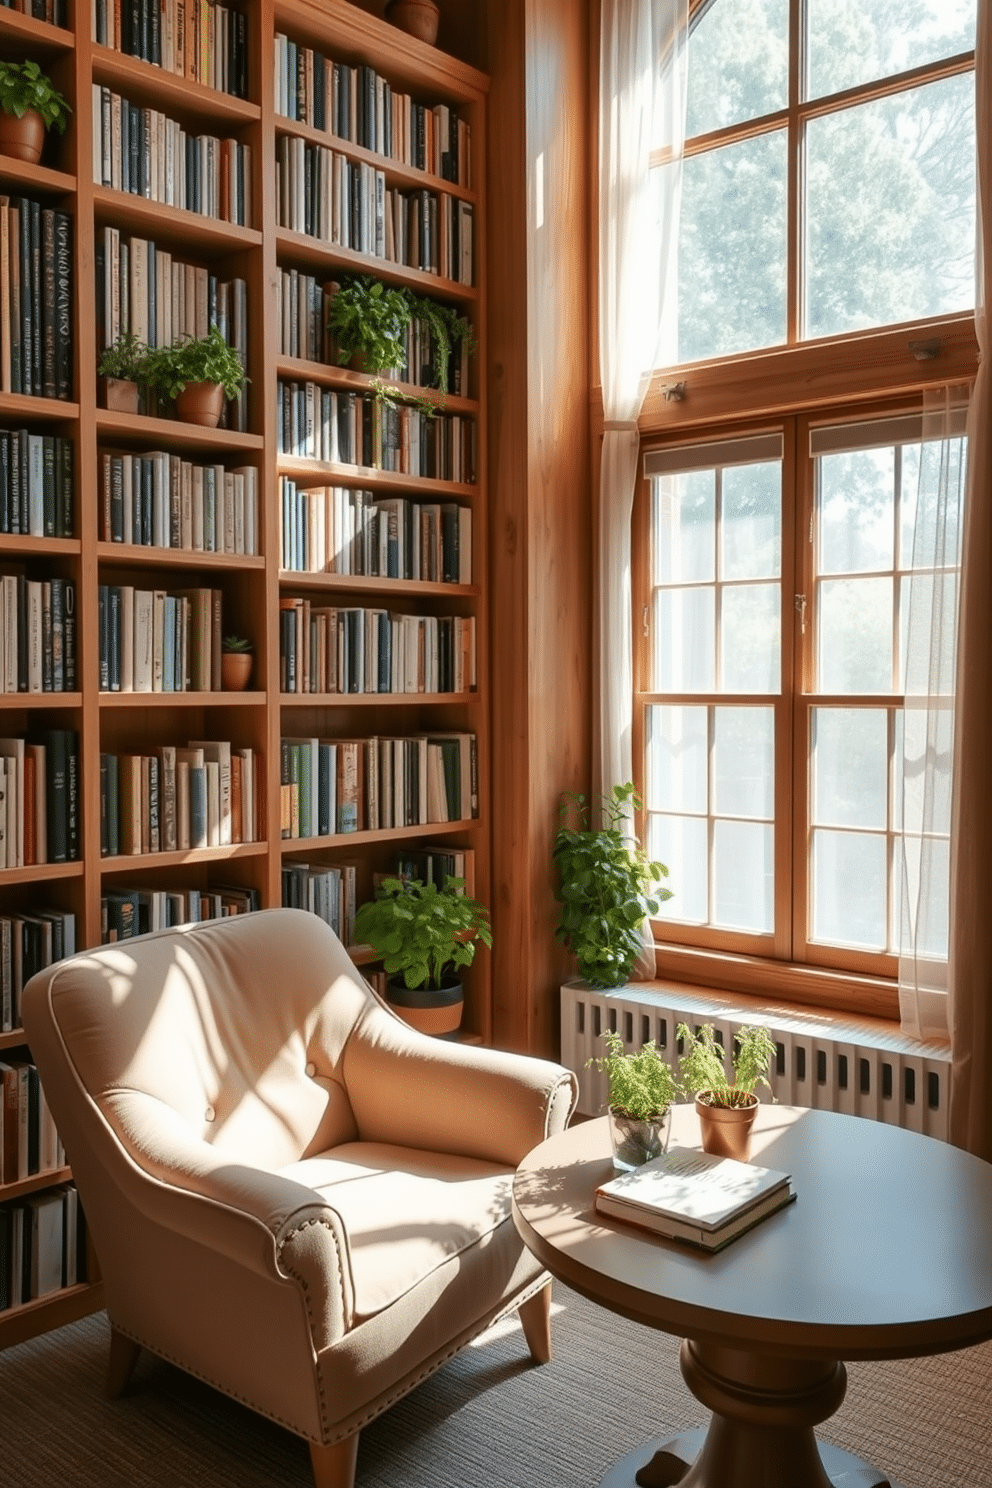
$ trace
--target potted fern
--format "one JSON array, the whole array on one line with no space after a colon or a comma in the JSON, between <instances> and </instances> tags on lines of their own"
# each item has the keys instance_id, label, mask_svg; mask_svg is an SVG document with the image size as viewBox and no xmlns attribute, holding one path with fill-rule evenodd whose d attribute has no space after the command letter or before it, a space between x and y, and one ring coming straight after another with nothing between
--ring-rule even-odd
<instances>
[{"instance_id":1,"label":"potted fern","mask_svg":"<svg viewBox=\"0 0 992 1488\"><path fill-rule=\"evenodd\" d=\"M68 102L34 61L27 60L21 63L0 61L0 152L34 165L40 161L47 130L53 128L63 134L72 110Z\"/></svg>"},{"instance_id":2,"label":"potted fern","mask_svg":"<svg viewBox=\"0 0 992 1488\"><path fill-rule=\"evenodd\" d=\"M176 414L182 420L206 427L217 427L225 400L236 397L248 381L238 353L226 340L215 323L204 338L187 338L169 347L162 347L149 352L147 380L160 395L175 402Z\"/></svg>"},{"instance_id":3,"label":"potted fern","mask_svg":"<svg viewBox=\"0 0 992 1488\"><path fill-rule=\"evenodd\" d=\"M487 909L464 891L464 880L449 876L442 887L415 879L387 877L382 880L375 897L358 908L355 919L355 938L368 944L381 958L388 977L387 1000L404 1020L424 1032L437 1035L452 1035L460 1025L463 1008L462 970L471 965L478 944L493 945Z\"/></svg>"},{"instance_id":4,"label":"potted fern","mask_svg":"<svg viewBox=\"0 0 992 1488\"><path fill-rule=\"evenodd\" d=\"M607 1110L615 1168L622 1171L630 1170L663 1154L667 1149L670 1134L671 1106L679 1091L679 1082L675 1071L663 1060L654 1040L647 1041L638 1051L626 1053L620 1034L608 1029L603 1035L607 1050L605 1055L591 1058L586 1064L606 1073L608 1081L608 1101Z\"/></svg>"},{"instance_id":5,"label":"potted fern","mask_svg":"<svg viewBox=\"0 0 992 1488\"><path fill-rule=\"evenodd\" d=\"M750 1154L751 1132L758 1104L755 1088L759 1083L771 1088L766 1075L776 1054L775 1044L766 1027L748 1025L740 1029L734 1042L731 1073L726 1070L724 1047L717 1041L712 1024L704 1024L694 1036L686 1023L680 1023L676 1035L683 1042L678 1069L680 1081L686 1091L694 1095L696 1111L700 1119L702 1144L705 1151L746 1161Z\"/></svg>"},{"instance_id":6,"label":"potted fern","mask_svg":"<svg viewBox=\"0 0 992 1488\"><path fill-rule=\"evenodd\" d=\"M141 387L148 377L150 352L144 342L131 332L124 332L104 350L100 357L97 369L103 406L109 410L128 413L140 412Z\"/></svg>"}]
</instances>

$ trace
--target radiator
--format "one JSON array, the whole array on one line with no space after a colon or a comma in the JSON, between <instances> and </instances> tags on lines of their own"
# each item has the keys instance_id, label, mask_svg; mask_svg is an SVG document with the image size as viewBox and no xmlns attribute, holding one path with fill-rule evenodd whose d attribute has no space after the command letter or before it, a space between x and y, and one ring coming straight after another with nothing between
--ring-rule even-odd
<instances>
[{"instance_id":1,"label":"radiator","mask_svg":"<svg viewBox=\"0 0 992 1488\"><path fill-rule=\"evenodd\" d=\"M607 1076L586 1066L587 1059L605 1053L601 1034L608 1029L619 1033L628 1051L653 1038L668 1063L677 1060L676 1025L684 1020L694 1032L702 1023L711 1023L727 1049L742 1024L765 1024L775 1042L777 1057L769 1078L774 1098L785 1104L836 1111L891 1123L932 1137L946 1140L950 1081L950 1054L946 1044L921 1044L878 1020L854 1016L826 1016L815 1011L763 1004L760 1010L731 995L682 985L631 986L602 992L591 988L579 980L561 987L561 1061L577 1074L580 1090L578 1112L593 1116L606 1109Z\"/></svg>"}]
</instances>

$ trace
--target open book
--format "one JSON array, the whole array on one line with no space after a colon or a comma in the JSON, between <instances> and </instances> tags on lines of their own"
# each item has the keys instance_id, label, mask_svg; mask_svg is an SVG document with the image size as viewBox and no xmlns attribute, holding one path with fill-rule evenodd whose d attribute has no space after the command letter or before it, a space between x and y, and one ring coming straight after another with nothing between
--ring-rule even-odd
<instances>
[{"instance_id":1,"label":"open book","mask_svg":"<svg viewBox=\"0 0 992 1488\"><path fill-rule=\"evenodd\" d=\"M664 1237L686 1241L711 1251L718 1250L759 1221L796 1198L787 1173L679 1147L598 1187L595 1208L600 1212L647 1228Z\"/></svg>"}]
</instances>

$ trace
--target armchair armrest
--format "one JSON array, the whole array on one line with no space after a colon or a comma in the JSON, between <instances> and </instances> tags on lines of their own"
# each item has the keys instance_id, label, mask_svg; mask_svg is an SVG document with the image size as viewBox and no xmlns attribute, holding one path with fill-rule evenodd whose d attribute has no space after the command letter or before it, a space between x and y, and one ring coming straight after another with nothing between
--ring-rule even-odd
<instances>
[{"instance_id":1,"label":"armchair armrest","mask_svg":"<svg viewBox=\"0 0 992 1488\"><path fill-rule=\"evenodd\" d=\"M451 1042L420 1034L378 1004L371 1004L349 1039L343 1062L344 1081L362 1139L469 1156L514 1168L534 1146L566 1125L577 1100L577 1081L571 1071L554 1062L529 1056Z\"/></svg>"}]
</instances>

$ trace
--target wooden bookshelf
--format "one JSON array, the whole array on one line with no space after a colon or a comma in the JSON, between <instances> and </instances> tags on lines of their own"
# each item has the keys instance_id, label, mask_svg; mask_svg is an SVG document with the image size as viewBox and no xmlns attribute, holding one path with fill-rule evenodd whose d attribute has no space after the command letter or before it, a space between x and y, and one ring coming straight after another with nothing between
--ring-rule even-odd
<instances>
[{"instance_id":1,"label":"wooden bookshelf","mask_svg":"<svg viewBox=\"0 0 992 1488\"><path fill-rule=\"evenodd\" d=\"M314 865L356 864L359 902L371 892L372 874L393 868L398 847L433 844L471 853L473 892L490 904L491 848L486 393L486 77L471 67L415 40L345 0L242 0L249 22L248 99L234 98L93 42L89 5L69 0L70 28L64 31L0 7L0 45L6 57L38 59L73 105L65 138L49 137L39 168L0 157L0 194L30 197L70 214L73 225L73 386L71 402L0 392L0 427L61 434L74 446L74 527L69 539L0 535L0 574L25 563L34 577L56 572L76 584L77 690L70 693L0 694L0 735L19 735L41 727L72 728L79 736L80 858L78 862L0 870L0 914L49 905L74 913L79 950L101 943L101 896L110 887L180 888L232 884L255 890L263 908L281 903L283 860L304 857ZM476 424L476 483L444 482L355 465L321 463L279 456L276 387L281 378L367 394L376 379L336 366L285 357L275 311L277 272L296 267L327 277L356 269L452 303L473 322L478 340L467 389L443 404ZM97 233L107 226L153 240L182 260L248 283L247 429L202 429L170 419L107 412L98 403ZM280 741L283 734L354 738L433 731L471 731L478 740L479 817L438 825L296 839L280 837ZM324 243L277 226L276 140L288 133L382 169L390 186L448 194L473 207L474 285L466 285ZM469 694L279 694L279 600L294 593L328 604L370 604L476 617L477 688ZM224 848L100 858L100 752L150 752L161 741L183 744L192 739L226 739L252 748L263 763L262 840ZM280 571L280 477L285 474L302 484L348 486L473 507L472 584L450 584ZM278 32L339 62L364 63L421 103L454 105L471 126L471 189L458 186L275 114L274 47ZM247 693L121 694L99 691L98 586L109 582L168 589L201 583L223 590L224 633L236 629L254 641L255 671ZM100 455L122 449L142 454L164 449L202 464L254 465L258 470L259 557L105 542L101 527ZM252 221L243 228L113 190L93 181L92 88L94 82L201 132L233 137L251 146ZM0 1313L1 1348L102 1307L102 1284L97 1280ZM493 1033L489 956L477 957L466 986L465 1040L488 1043ZM67 1170L0 1186L0 1203L68 1178ZM24 1048L22 1034L0 1034L0 1054ZM397 396L441 401L418 387L396 384Z\"/></svg>"}]
</instances>

